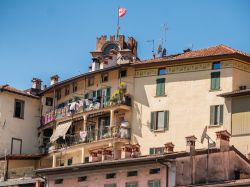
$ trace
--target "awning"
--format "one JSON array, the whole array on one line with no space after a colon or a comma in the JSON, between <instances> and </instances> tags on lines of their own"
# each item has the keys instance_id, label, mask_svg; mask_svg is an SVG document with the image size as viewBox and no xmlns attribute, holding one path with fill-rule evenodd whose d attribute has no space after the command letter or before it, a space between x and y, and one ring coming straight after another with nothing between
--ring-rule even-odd
<instances>
[{"instance_id":1,"label":"awning","mask_svg":"<svg viewBox=\"0 0 250 187\"><path fill-rule=\"evenodd\" d=\"M65 140L65 136L72 123L72 121L64 123L58 125L50 138L50 142L52 142L56 141L59 137L63 137Z\"/></svg>"}]
</instances>

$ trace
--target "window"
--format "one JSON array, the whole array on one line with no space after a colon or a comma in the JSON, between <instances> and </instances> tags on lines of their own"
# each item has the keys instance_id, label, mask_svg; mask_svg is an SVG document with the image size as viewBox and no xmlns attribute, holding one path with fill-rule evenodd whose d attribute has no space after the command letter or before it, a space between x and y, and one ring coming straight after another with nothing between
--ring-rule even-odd
<instances>
[{"instance_id":1,"label":"window","mask_svg":"<svg viewBox=\"0 0 250 187\"><path fill-rule=\"evenodd\" d=\"M65 86L65 96L69 95L70 93L70 86Z\"/></svg>"},{"instance_id":2,"label":"window","mask_svg":"<svg viewBox=\"0 0 250 187\"><path fill-rule=\"evenodd\" d=\"M127 184L126 182L126 187L138 187L138 183L136 182L128 182Z\"/></svg>"},{"instance_id":3,"label":"window","mask_svg":"<svg viewBox=\"0 0 250 187\"><path fill-rule=\"evenodd\" d=\"M223 105L212 105L214 106L210 106L210 125L222 125L223 123Z\"/></svg>"},{"instance_id":4,"label":"window","mask_svg":"<svg viewBox=\"0 0 250 187\"><path fill-rule=\"evenodd\" d=\"M105 184L104 187L116 187L116 184Z\"/></svg>"},{"instance_id":5,"label":"window","mask_svg":"<svg viewBox=\"0 0 250 187\"><path fill-rule=\"evenodd\" d=\"M77 88L77 83L75 81L72 85L73 89L73 92L77 92L78 86Z\"/></svg>"},{"instance_id":6,"label":"window","mask_svg":"<svg viewBox=\"0 0 250 187\"><path fill-rule=\"evenodd\" d=\"M154 168L149 170L149 174L156 174L160 173L160 168Z\"/></svg>"},{"instance_id":7,"label":"window","mask_svg":"<svg viewBox=\"0 0 250 187\"><path fill-rule=\"evenodd\" d=\"M46 106L53 106L53 98L47 97L46 98Z\"/></svg>"},{"instance_id":8,"label":"window","mask_svg":"<svg viewBox=\"0 0 250 187\"><path fill-rule=\"evenodd\" d=\"M94 84L94 77L89 77L88 80L88 86L93 86Z\"/></svg>"},{"instance_id":9,"label":"window","mask_svg":"<svg viewBox=\"0 0 250 187\"><path fill-rule=\"evenodd\" d=\"M85 157L84 159L85 163L88 163L89 161L89 157Z\"/></svg>"},{"instance_id":10,"label":"window","mask_svg":"<svg viewBox=\"0 0 250 187\"><path fill-rule=\"evenodd\" d=\"M158 71L158 75L166 75L166 68L159 68Z\"/></svg>"},{"instance_id":11,"label":"window","mask_svg":"<svg viewBox=\"0 0 250 187\"><path fill-rule=\"evenodd\" d=\"M111 179L116 177L116 173L110 173L106 174L106 179Z\"/></svg>"},{"instance_id":12,"label":"window","mask_svg":"<svg viewBox=\"0 0 250 187\"><path fill-rule=\"evenodd\" d=\"M164 96L165 94L165 78L160 78L162 79L157 79L156 82L157 86L156 84L156 96Z\"/></svg>"},{"instance_id":13,"label":"window","mask_svg":"<svg viewBox=\"0 0 250 187\"><path fill-rule=\"evenodd\" d=\"M151 180L149 181L148 182L148 187L160 187L160 180Z\"/></svg>"},{"instance_id":14,"label":"window","mask_svg":"<svg viewBox=\"0 0 250 187\"><path fill-rule=\"evenodd\" d=\"M214 62L212 65L212 69L214 70L221 69L221 66L220 62Z\"/></svg>"},{"instance_id":15,"label":"window","mask_svg":"<svg viewBox=\"0 0 250 187\"><path fill-rule=\"evenodd\" d=\"M61 89L57 89L56 92L56 97L58 100L61 99Z\"/></svg>"},{"instance_id":16,"label":"window","mask_svg":"<svg viewBox=\"0 0 250 187\"><path fill-rule=\"evenodd\" d=\"M220 72L212 72L211 75L211 90L219 90L220 88Z\"/></svg>"},{"instance_id":17,"label":"window","mask_svg":"<svg viewBox=\"0 0 250 187\"><path fill-rule=\"evenodd\" d=\"M63 179L56 179L55 182L55 184L63 184Z\"/></svg>"},{"instance_id":18,"label":"window","mask_svg":"<svg viewBox=\"0 0 250 187\"><path fill-rule=\"evenodd\" d=\"M151 130L168 130L169 122L169 111L158 111L154 112L151 112L151 122L150 126Z\"/></svg>"},{"instance_id":19,"label":"window","mask_svg":"<svg viewBox=\"0 0 250 187\"><path fill-rule=\"evenodd\" d=\"M119 78L122 78L127 76L127 70L121 70L119 73Z\"/></svg>"},{"instance_id":20,"label":"window","mask_svg":"<svg viewBox=\"0 0 250 187\"><path fill-rule=\"evenodd\" d=\"M108 73L105 73L101 75L101 82L107 82L108 80Z\"/></svg>"},{"instance_id":21,"label":"window","mask_svg":"<svg viewBox=\"0 0 250 187\"><path fill-rule=\"evenodd\" d=\"M156 148L150 148L149 153L150 155L159 154L163 154L164 152L164 147L160 147Z\"/></svg>"},{"instance_id":22,"label":"window","mask_svg":"<svg viewBox=\"0 0 250 187\"><path fill-rule=\"evenodd\" d=\"M128 171L127 173L127 177L137 176L138 175L138 171Z\"/></svg>"},{"instance_id":23,"label":"window","mask_svg":"<svg viewBox=\"0 0 250 187\"><path fill-rule=\"evenodd\" d=\"M15 99L14 113L14 117L22 119L24 119L24 108L25 102L21 100Z\"/></svg>"},{"instance_id":24,"label":"window","mask_svg":"<svg viewBox=\"0 0 250 187\"><path fill-rule=\"evenodd\" d=\"M87 176L80 176L82 177L78 177L78 182L88 181L87 180Z\"/></svg>"},{"instance_id":25,"label":"window","mask_svg":"<svg viewBox=\"0 0 250 187\"><path fill-rule=\"evenodd\" d=\"M67 163L68 167L70 164L71 166L73 162L73 158L69 158L71 159L68 159Z\"/></svg>"}]
</instances>

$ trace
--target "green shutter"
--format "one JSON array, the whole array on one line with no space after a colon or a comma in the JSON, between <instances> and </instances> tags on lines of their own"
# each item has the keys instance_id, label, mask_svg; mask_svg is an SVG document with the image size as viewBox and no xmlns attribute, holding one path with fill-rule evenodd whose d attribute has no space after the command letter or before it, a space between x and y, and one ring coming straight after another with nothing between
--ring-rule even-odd
<instances>
[{"instance_id":1,"label":"green shutter","mask_svg":"<svg viewBox=\"0 0 250 187\"><path fill-rule=\"evenodd\" d=\"M210 106L210 125L215 125L215 106Z\"/></svg>"},{"instance_id":2,"label":"green shutter","mask_svg":"<svg viewBox=\"0 0 250 187\"><path fill-rule=\"evenodd\" d=\"M150 129L153 130L154 130L155 124L155 112L151 112L151 118Z\"/></svg>"},{"instance_id":3,"label":"green shutter","mask_svg":"<svg viewBox=\"0 0 250 187\"><path fill-rule=\"evenodd\" d=\"M157 79L156 82L157 83L156 88L156 96L164 96L165 94L165 78L160 78L162 79Z\"/></svg>"},{"instance_id":4,"label":"green shutter","mask_svg":"<svg viewBox=\"0 0 250 187\"><path fill-rule=\"evenodd\" d=\"M98 91L97 89L97 97L100 97L102 92L100 88Z\"/></svg>"},{"instance_id":5,"label":"green shutter","mask_svg":"<svg viewBox=\"0 0 250 187\"><path fill-rule=\"evenodd\" d=\"M94 99L96 96L96 91L93 91L93 95L92 93Z\"/></svg>"},{"instance_id":6,"label":"green shutter","mask_svg":"<svg viewBox=\"0 0 250 187\"><path fill-rule=\"evenodd\" d=\"M219 117L220 121L219 122L221 126L223 123L223 113L224 109L223 111L223 105L220 105L220 112Z\"/></svg>"},{"instance_id":7,"label":"green shutter","mask_svg":"<svg viewBox=\"0 0 250 187\"><path fill-rule=\"evenodd\" d=\"M110 94L111 88L109 87L107 88L106 89L106 101L109 101L110 99Z\"/></svg>"},{"instance_id":8,"label":"green shutter","mask_svg":"<svg viewBox=\"0 0 250 187\"><path fill-rule=\"evenodd\" d=\"M164 111L164 129L167 130L169 129L169 111Z\"/></svg>"},{"instance_id":9,"label":"green shutter","mask_svg":"<svg viewBox=\"0 0 250 187\"><path fill-rule=\"evenodd\" d=\"M88 99L89 98L89 94L87 92L84 96L85 99Z\"/></svg>"},{"instance_id":10,"label":"green shutter","mask_svg":"<svg viewBox=\"0 0 250 187\"><path fill-rule=\"evenodd\" d=\"M154 148L150 148L149 153L151 155L156 154L154 152Z\"/></svg>"},{"instance_id":11,"label":"green shutter","mask_svg":"<svg viewBox=\"0 0 250 187\"><path fill-rule=\"evenodd\" d=\"M211 75L211 90L219 90L220 88L220 72L212 72Z\"/></svg>"}]
</instances>

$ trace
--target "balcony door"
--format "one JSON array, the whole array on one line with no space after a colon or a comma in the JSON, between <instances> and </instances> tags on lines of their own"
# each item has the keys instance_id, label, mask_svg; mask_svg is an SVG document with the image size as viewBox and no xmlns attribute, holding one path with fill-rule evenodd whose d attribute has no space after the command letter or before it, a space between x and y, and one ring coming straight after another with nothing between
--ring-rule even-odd
<instances>
[{"instance_id":1,"label":"balcony door","mask_svg":"<svg viewBox=\"0 0 250 187\"><path fill-rule=\"evenodd\" d=\"M100 117L99 120L99 137L102 138L106 138L110 137L110 129L109 131L110 125L110 117L108 116L106 117Z\"/></svg>"}]
</instances>

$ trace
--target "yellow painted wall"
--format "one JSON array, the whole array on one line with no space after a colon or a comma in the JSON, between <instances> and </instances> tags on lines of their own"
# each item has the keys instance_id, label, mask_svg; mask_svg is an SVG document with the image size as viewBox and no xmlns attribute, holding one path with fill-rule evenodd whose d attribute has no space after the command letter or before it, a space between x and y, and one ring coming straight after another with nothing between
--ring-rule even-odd
<instances>
[{"instance_id":1,"label":"yellow painted wall","mask_svg":"<svg viewBox=\"0 0 250 187\"><path fill-rule=\"evenodd\" d=\"M37 128L40 124L40 100L11 93L7 92L1 92L0 95L0 155L4 155L5 149L7 150L8 155L11 151L11 141L12 137L22 139L22 153L38 153L37 134ZM15 99L17 99L25 101L24 119L14 118L14 103ZM5 126L4 124L5 121Z\"/></svg>"}]
</instances>

